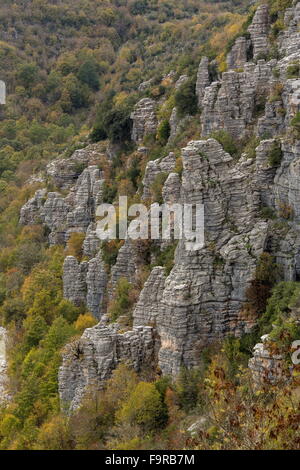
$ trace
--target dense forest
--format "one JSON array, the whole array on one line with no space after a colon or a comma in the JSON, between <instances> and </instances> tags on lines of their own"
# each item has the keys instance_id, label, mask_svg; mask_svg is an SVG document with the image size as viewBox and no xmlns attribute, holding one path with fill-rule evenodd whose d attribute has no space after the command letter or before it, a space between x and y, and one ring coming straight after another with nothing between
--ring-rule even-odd
<instances>
[{"instance_id":1,"label":"dense forest","mask_svg":"<svg viewBox=\"0 0 300 470\"><path fill-rule=\"evenodd\" d=\"M21 207L37 190L46 186L48 191L57 190L43 172L47 164L58 157L69 158L75 151L93 143L114 148L114 155L110 162L103 159L98 165L105 174L104 202L113 202L126 192L132 202L139 202L144 172L148 162L174 151L177 161L175 172L182 174L180 151L189 141L200 137L199 111L195 87L198 65L204 55L210 60L210 74L216 80L227 69L226 56L238 36L246 35L256 8L245 0L212 1L182 0L2 0L0 8L0 77L7 85L7 104L0 107L0 323L8 332L9 403L0 408L0 450L71 449L279 449L300 447L299 420L299 390L287 383L258 390L253 386L247 365L253 349L262 334L268 333L277 325L272 334L278 348L287 354L291 341L300 338L299 325L290 321L287 314L298 303L300 282L278 282L277 266L270 255L261 256L249 300L258 318L252 332L239 338L230 337L202 349L197 367L190 370L183 368L176 379L161 375L159 370L134 371L130 364L122 363L115 369L104 390L88 392L81 407L70 416L60 410L58 390L58 372L63 347L98 322L84 305L76 306L63 296L62 272L65 255L72 255L80 261L84 260L82 249L83 233L73 233L66 246L49 244L47 227L41 223L22 226L19 222ZM131 313L145 282L154 266L163 266L168 274L173 267L176 244L163 250L143 245L146 255L140 274L140 285L133 285L124 278L119 281L115 296L108 304L110 322L126 317L125 328L132 323ZM132 123L130 117L135 104L142 98L151 98L159 103L159 126L156 135L148 135L143 142L151 150L141 158L131 137ZM259 143L256 137L237 140L223 130L212 135L237 162L243 153L252 155ZM269 38L274 42L283 27L284 10L293 4L288 0L269 0L272 24ZM190 116L187 124L170 144L170 116L175 105L181 118ZM109 273L122 242L117 240L103 245L103 257ZM160 200L166 175L161 175L152 186L152 201ZM275 145L270 155L273 167L280 163L281 153ZM176 90L173 84L184 74L188 80ZM299 64L290 69L291 78L299 75ZM295 117L294 132L299 132L299 118ZM197 432L188 431L194 422L198 423ZM267 59L277 58L276 51L271 50ZM140 87L146 81L150 86Z\"/></svg>"}]
</instances>

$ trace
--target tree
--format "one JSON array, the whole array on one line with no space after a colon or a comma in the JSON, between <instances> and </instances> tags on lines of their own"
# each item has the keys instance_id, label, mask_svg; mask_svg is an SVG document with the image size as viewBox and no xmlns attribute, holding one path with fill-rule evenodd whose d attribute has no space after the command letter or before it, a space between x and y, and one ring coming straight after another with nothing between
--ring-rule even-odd
<instances>
[{"instance_id":1,"label":"tree","mask_svg":"<svg viewBox=\"0 0 300 470\"><path fill-rule=\"evenodd\" d=\"M197 112L197 99L194 80L190 79L183 83L180 87L175 94L175 104L179 117L183 117L187 115L195 115Z\"/></svg>"},{"instance_id":2,"label":"tree","mask_svg":"<svg viewBox=\"0 0 300 470\"><path fill-rule=\"evenodd\" d=\"M93 60L89 59L90 60L85 61L80 67L78 71L77 77L82 83L87 84L90 88L94 90L98 90L99 88L99 77L97 65Z\"/></svg>"},{"instance_id":3,"label":"tree","mask_svg":"<svg viewBox=\"0 0 300 470\"><path fill-rule=\"evenodd\" d=\"M164 145L166 144L170 135L170 129L171 131L170 125L168 120L163 120L160 124L158 129L157 136L159 141Z\"/></svg>"},{"instance_id":4,"label":"tree","mask_svg":"<svg viewBox=\"0 0 300 470\"><path fill-rule=\"evenodd\" d=\"M80 314L75 323L75 330L81 334L83 333L85 329L90 328L96 325L97 323L97 321L91 314L88 313L84 314Z\"/></svg>"},{"instance_id":5,"label":"tree","mask_svg":"<svg viewBox=\"0 0 300 470\"><path fill-rule=\"evenodd\" d=\"M32 64L25 64L21 66L18 72L17 77L20 84L20 85L25 87L26 89L31 88L37 82L38 78L38 69L36 65L37 64L30 63Z\"/></svg>"},{"instance_id":6,"label":"tree","mask_svg":"<svg viewBox=\"0 0 300 470\"><path fill-rule=\"evenodd\" d=\"M142 427L143 431L153 431L162 427L166 424L167 416L166 407L162 401L159 393L154 384L144 382L140 382L135 388L129 397L125 402L117 414L117 419L121 422L127 422L130 424L136 424Z\"/></svg>"}]
</instances>

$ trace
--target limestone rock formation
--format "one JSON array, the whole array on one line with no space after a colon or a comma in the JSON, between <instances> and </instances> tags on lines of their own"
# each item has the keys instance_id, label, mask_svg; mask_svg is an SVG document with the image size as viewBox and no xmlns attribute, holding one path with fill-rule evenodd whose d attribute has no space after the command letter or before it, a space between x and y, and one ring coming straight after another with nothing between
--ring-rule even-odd
<instances>
[{"instance_id":1,"label":"limestone rock formation","mask_svg":"<svg viewBox=\"0 0 300 470\"><path fill-rule=\"evenodd\" d=\"M204 205L205 219L205 245L195 251L185 240L179 240L175 253L174 267L167 277L163 267L154 267L133 311L133 330L120 335L117 325L105 324L105 296L112 298L118 280L123 276L133 283L137 280L139 261L136 246L127 240L119 251L116 264L111 269L110 279L106 280L95 232L95 208L102 198L103 174L90 160L79 177L70 171L70 178L63 172L51 172L59 188L69 186L67 197L58 191L37 193L21 210L21 223L31 224L40 219L51 230L50 243L66 242L72 231L87 233L82 250L89 260L80 263L73 257L66 257L64 268L64 295L77 305L84 301L96 317L104 319L99 325L86 331L78 342L67 347L59 374L61 400L76 408L88 386L101 387L121 359L132 361L136 370L153 362L155 357L163 374L175 376L183 365L190 368L197 365L201 351L206 346L229 335L238 336L250 330L258 319L245 314L248 288L253 280L262 252L270 253L281 268L281 278L287 281L300 279L300 169L299 165L300 143L291 126L291 121L300 111L300 78L287 79L287 69L292 62L300 59L299 2L285 12L286 29L278 37L279 59L268 60L269 15L266 5L258 7L249 30L250 38L239 38L228 57L228 71L213 81L209 60L203 57L198 70L196 91L201 114L201 137L187 143L181 151L183 170L181 175L175 173L176 157L174 153L147 163L143 181L143 200L150 200L153 184L158 176L165 173L162 195L165 202L199 203ZM140 152L145 155L149 151L141 145L143 138L157 130L156 101L145 97L137 103L131 117L133 121L132 139L138 144ZM264 345L258 347L250 366L257 375L263 369L272 378L276 376L278 358L271 358ZM211 134L221 130L228 132L245 150L239 158L229 155ZM172 140L182 124L174 107L170 121ZM269 157L276 144L280 158L275 162ZM265 213L270 211L278 220L272 221Z\"/></svg>"},{"instance_id":2,"label":"limestone rock formation","mask_svg":"<svg viewBox=\"0 0 300 470\"><path fill-rule=\"evenodd\" d=\"M253 18L252 24L249 26L248 30L250 34L253 47L253 58L255 59L266 56L268 52L269 47L268 40L269 22L269 16L268 9L267 5L260 5L257 9Z\"/></svg>"},{"instance_id":3,"label":"limestone rock formation","mask_svg":"<svg viewBox=\"0 0 300 470\"><path fill-rule=\"evenodd\" d=\"M290 8L286 9L284 18L285 28L281 35L279 39L280 47L280 51L282 55L289 56L299 53L300 39L299 25L300 21L300 2L295 2L294 6Z\"/></svg>"},{"instance_id":4,"label":"limestone rock formation","mask_svg":"<svg viewBox=\"0 0 300 470\"><path fill-rule=\"evenodd\" d=\"M267 341L268 339L268 334L261 337L262 342L255 345L254 349L253 356L249 361L248 365L252 375L256 387L260 388L271 384L273 385L282 383L288 381L287 372L284 368L284 357L279 354L272 354L268 349Z\"/></svg>"},{"instance_id":5,"label":"limestone rock formation","mask_svg":"<svg viewBox=\"0 0 300 470\"><path fill-rule=\"evenodd\" d=\"M59 192L50 192L47 194L46 190L38 190L33 198L31 199L22 207L20 215L20 223L27 225L38 223L42 223L46 225L50 232L49 238L50 244L65 244L71 232L86 232L94 218L96 207L102 202L102 187L104 182L102 174L97 165L92 165L84 169L78 178L74 186L72 186L66 198Z\"/></svg>"},{"instance_id":6,"label":"limestone rock formation","mask_svg":"<svg viewBox=\"0 0 300 470\"><path fill-rule=\"evenodd\" d=\"M72 302L77 306L85 303L86 297L86 284L87 262L79 263L74 256L67 256L65 259L63 269L63 278L64 298Z\"/></svg>"},{"instance_id":7,"label":"limestone rock formation","mask_svg":"<svg viewBox=\"0 0 300 470\"><path fill-rule=\"evenodd\" d=\"M118 282L120 278L126 278L130 282L134 283L137 274L138 262L137 250L136 249L133 242L128 238L120 249L118 253L117 259L115 264L112 268L111 272L109 288L109 297L111 298L113 295Z\"/></svg>"},{"instance_id":8,"label":"limestone rock formation","mask_svg":"<svg viewBox=\"0 0 300 470\"><path fill-rule=\"evenodd\" d=\"M170 173L175 167L176 163L176 159L175 155L172 151L169 155L161 159L150 161L147 164L143 181L144 190L143 193L143 199L147 199L151 197L151 188L156 179L159 174L166 173Z\"/></svg>"},{"instance_id":9,"label":"limestone rock formation","mask_svg":"<svg viewBox=\"0 0 300 470\"><path fill-rule=\"evenodd\" d=\"M267 63L263 60L259 60L257 65L251 64L245 64L243 72L233 71L233 70L223 73L221 82L213 82L210 86L206 87L202 102L202 134L207 135L216 130L224 129L233 136L237 138L242 138L247 132L256 117L258 110L261 106L260 100L268 93L271 87L272 69L276 66L275 62L271 62Z\"/></svg>"},{"instance_id":10,"label":"limestone rock formation","mask_svg":"<svg viewBox=\"0 0 300 470\"><path fill-rule=\"evenodd\" d=\"M132 139L133 141L138 142L142 140L145 136L156 133L158 123L156 115L156 102L149 98L142 98L136 105L131 115L131 119L133 120Z\"/></svg>"},{"instance_id":11,"label":"limestone rock formation","mask_svg":"<svg viewBox=\"0 0 300 470\"><path fill-rule=\"evenodd\" d=\"M47 193L46 189L41 189L36 192L32 198L27 201L21 209L20 214L20 225L32 225L40 223L40 210L44 203L46 198L46 193Z\"/></svg>"},{"instance_id":12,"label":"limestone rock formation","mask_svg":"<svg viewBox=\"0 0 300 470\"><path fill-rule=\"evenodd\" d=\"M89 261L78 262L76 258L72 256L67 256L65 259L63 269L63 281L64 297L73 303L77 306L85 304L90 312L93 314L96 319L100 319L104 311L104 304L107 281L107 274L100 253Z\"/></svg>"},{"instance_id":13,"label":"limestone rock formation","mask_svg":"<svg viewBox=\"0 0 300 470\"><path fill-rule=\"evenodd\" d=\"M86 329L80 340L72 343L67 346L63 354L63 362L59 371L59 391L61 403L64 408L71 411L75 409L79 406L84 395L88 388L96 390L103 388L105 382L109 377L120 361L128 362L138 372L144 366L153 367L155 363L155 356L153 330L150 326L142 327L137 327L123 334L118 333L117 325L105 326L100 323L92 328Z\"/></svg>"},{"instance_id":14,"label":"limestone rock formation","mask_svg":"<svg viewBox=\"0 0 300 470\"><path fill-rule=\"evenodd\" d=\"M207 57L203 57L200 62L197 74L196 89L196 94L198 98L198 106L201 107L205 89L211 82L209 74L208 65L209 67L209 61Z\"/></svg>"},{"instance_id":15,"label":"limestone rock formation","mask_svg":"<svg viewBox=\"0 0 300 470\"><path fill-rule=\"evenodd\" d=\"M233 69L242 68L247 61L247 56L248 56L247 52L249 47L249 41L244 37L241 37L237 38L230 52L228 53L227 58L227 63L228 69Z\"/></svg>"},{"instance_id":16,"label":"limestone rock formation","mask_svg":"<svg viewBox=\"0 0 300 470\"><path fill-rule=\"evenodd\" d=\"M176 81L175 85L175 89L177 90L188 80L188 76L186 75L181 75L177 81Z\"/></svg>"},{"instance_id":17,"label":"limestone rock formation","mask_svg":"<svg viewBox=\"0 0 300 470\"><path fill-rule=\"evenodd\" d=\"M6 347L7 333L5 329L6 328L0 327L0 406L4 405L9 400L8 383L7 367L6 354Z\"/></svg>"},{"instance_id":18,"label":"limestone rock formation","mask_svg":"<svg viewBox=\"0 0 300 470\"><path fill-rule=\"evenodd\" d=\"M99 161L99 158L103 157L105 152L102 144L92 144L84 148L76 150L70 158L59 158L51 162L47 165L46 172L53 182L56 187L62 189L69 189L75 184L78 177L87 166L95 164Z\"/></svg>"},{"instance_id":19,"label":"limestone rock formation","mask_svg":"<svg viewBox=\"0 0 300 470\"><path fill-rule=\"evenodd\" d=\"M96 223L93 222L88 226L85 239L83 243L83 256L85 256L91 258L95 257L98 252L99 252L100 246L100 240L96 232Z\"/></svg>"}]
</instances>

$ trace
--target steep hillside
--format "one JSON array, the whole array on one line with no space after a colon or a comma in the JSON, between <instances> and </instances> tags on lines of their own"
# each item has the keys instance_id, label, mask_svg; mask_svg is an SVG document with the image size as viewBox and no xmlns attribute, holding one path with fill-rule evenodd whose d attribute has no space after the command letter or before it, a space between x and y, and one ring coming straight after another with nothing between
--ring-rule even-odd
<instances>
[{"instance_id":1,"label":"steep hillside","mask_svg":"<svg viewBox=\"0 0 300 470\"><path fill-rule=\"evenodd\" d=\"M171 1L41 2L6 2L0 7L1 61L8 88L8 105L1 109L0 133L1 159L0 316L6 341L1 384L0 445L2 449L257 449L299 448L299 366L292 359L292 343L300 338L299 313L300 245L299 220L300 92L300 2L278 0L251 7L241 2L208 3L189 0L175 3ZM205 246L195 252L186 241L115 240L101 243L96 234L96 207L103 202L115 203L125 194L131 203L203 203L205 211Z\"/></svg>"}]
</instances>

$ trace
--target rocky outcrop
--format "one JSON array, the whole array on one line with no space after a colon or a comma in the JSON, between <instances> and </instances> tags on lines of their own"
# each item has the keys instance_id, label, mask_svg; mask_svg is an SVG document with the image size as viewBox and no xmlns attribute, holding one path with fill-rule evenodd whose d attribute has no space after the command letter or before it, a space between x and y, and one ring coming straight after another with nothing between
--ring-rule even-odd
<instances>
[{"instance_id":1,"label":"rocky outcrop","mask_svg":"<svg viewBox=\"0 0 300 470\"><path fill-rule=\"evenodd\" d=\"M76 409L80 404L85 393L88 389L97 390L103 388L105 382L110 376L112 372L121 361L129 363L138 373L144 367L151 368L155 365L154 333L152 327L137 327L123 334L118 333L117 325L105 326L100 323L96 326L86 330L80 340L70 344L64 349L62 365L59 370L59 393L62 407L70 411Z\"/></svg>"},{"instance_id":2,"label":"rocky outcrop","mask_svg":"<svg viewBox=\"0 0 300 470\"><path fill-rule=\"evenodd\" d=\"M252 23L249 27L248 30L250 34L253 50L253 58L255 59L265 57L268 53L269 48L268 37L270 19L269 18L268 8L267 5L260 5L257 9L253 18Z\"/></svg>"},{"instance_id":3,"label":"rocky outcrop","mask_svg":"<svg viewBox=\"0 0 300 470\"><path fill-rule=\"evenodd\" d=\"M100 240L97 235L96 230L96 223L92 222L88 227L85 239L83 243L83 256L90 258L94 258L99 251L100 247Z\"/></svg>"},{"instance_id":4,"label":"rocky outcrop","mask_svg":"<svg viewBox=\"0 0 300 470\"><path fill-rule=\"evenodd\" d=\"M197 74L196 89L196 94L198 98L198 106L201 107L205 89L211 82L209 74L208 65L209 67L209 61L207 57L203 57L200 62Z\"/></svg>"},{"instance_id":5,"label":"rocky outcrop","mask_svg":"<svg viewBox=\"0 0 300 470\"><path fill-rule=\"evenodd\" d=\"M36 192L32 198L27 201L21 209L20 214L20 225L32 225L37 224L41 222L40 210L45 202L47 193L46 189L41 189Z\"/></svg>"},{"instance_id":6,"label":"rocky outcrop","mask_svg":"<svg viewBox=\"0 0 300 470\"><path fill-rule=\"evenodd\" d=\"M107 275L104 264L99 254L98 256L92 259L88 262L88 266L86 278L87 293L86 298L86 305L89 311L93 314L95 318L100 319L104 312L104 305L106 293L107 281Z\"/></svg>"},{"instance_id":7,"label":"rocky outcrop","mask_svg":"<svg viewBox=\"0 0 300 470\"><path fill-rule=\"evenodd\" d=\"M196 89L196 94L198 98L198 106L201 107L202 103L202 99L204 95L205 88L209 85L211 81L209 75L208 67L209 63L209 61L207 57L202 57L201 62L200 62L197 74Z\"/></svg>"},{"instance_id":8,"label":"rocky outcrop","mask_svg":"<svg viewBox=\"0 0 300 470\"><path fill-rule=\"evenodd\" d=\"M187 115L181 118L178 116L178 112L176 107L174 107L171 114L169 122L170 126L170 135L168 141L169 145L173 143L177 135L184 129L185 129L191 117Z\"/></svg>"},{"instance_id":9,"label":"rocky outcrop","mask_svg":"<svg viewBox=\"0 0 300 470\"><path fill-rule=\"evenodd\" d=\"M127 239L122 247L120 248L115 265L112 267L111 272L109 288L109 297L112 298L119 279L126 278L129 282L134 283L136 279L138 264L138 260L137 251L135 246L133 242L129 239Z\"/></svg>"},{"instance_id":10,"label":"rocky outcrop","mask_svg":"<svg viewBox=\"0 0 300 470\"><path fill-rule=\"evenodd\" d=\"M42 223L47 226L50 232L49 238L50 244L65 244L72 232L86 232L88 228L94 219L96 207L102 202L102 187L104 182L102 174L97 165L92 165L84 169L78 178L75 185L71 188L66 198L58 192L49 192L48 195L45 189L37 191L34 197L31 199L22 207L20 215L20 223L24 225L28 225L36 223Z\"/></svg>"},{"instance_id":11,"label":"rocky outcrop","mask_svg":"<svg viewBox=\"0 0 300 470\"><path fill-rule=\"evenodd\" d=\"M293 7L286 9L285 14L284 20L285 28L281 34L279 38L279 49L281 54L287 56L291 56L299 53L300 45L300 34L299 30L300 18L300 2L295 2L295 5Z\"/></svg>"},{"instance_id":12,"label":"rocky outcrop","mask_svg":"<svg viewBox=\"0 0 300 470\"><path fill-rule=\"evenodd\" d=\"M175 155L172 151L169 155L161 159L150 161L147 164L143 181L144 190L143 193L143 199L147 199L151 197L151 189L154 182L158 175L165 173L167 174L174 170L176 163L176 159Z\"/></svg>"},{"instance_id":13,"label":"rocky outcrop","mask_svg":"<svg viewBox=\"0 0 300 470\"><path fill-rule=\"evenodd\" d=\"M60 158L53 161L48 164L46 170L47 177L50 177L55 186L60 189L69 189L73 186L84 169L88 166L93 165L98 163L100 158L105 155L105 150L102 143L99 144L92 144L82 149L79 149L74 152L70 158Z\"/></svg>"},{"instance_id":14,"label":"rocky outcrop","mask_svg":"<svg viewBox=\"0 0 300 470\"><path fill-rule=\"evenodd\" d=\"M228 53L227 58L227 63L228 69L235 69L242 68L247 61L248 57L248 50L250 46L249 41L245 38L247 37L241 37L237 38L230 52Z\"/></svg>"},{"instance_id":15,"label":"rocky outcrop","mask_svg":"<svg viewBox=\"0 0 300 470\"><path fill-rule=\"evenodd\" d=\"M208 135L212 132L218 130L223 129L236 138L242 138L251 127L261 107L264 106L265 96L269 93L271 86L272 71L276 64L276 61L267 63L263 60L259 60L257 65L251 64L245 64L244 71L240 72L231 70L223 73L221 82L213 82L210 86L206 87L202 103L202 114L201 118L203 135Z\"/></svg>"},{"instance_id":16,"label":"rocky outcrop","mask_svg":"<svg viewBox=\"0 0 300 470\"><path fill-rule=\"evenodd\" d=\"M136 105L131 115L131 119L133 120L132 140L136 142L142 141L145 136L153 134L156 134L157 126L158 124L156 114L156 108L157 106L155 101L149 98L142 98Z\"/></svg>"},{"instance_id":17,"label":"rocky outcrop","mask_svg":"<svg viewBox=\"0 0 300 470\"><path fill-rule=\"evenodd\" d=\"M261 337L262 342L255 345L254 349L253 356L249 361L248 366L251 372L254 383L257 388L261 388L270 385L277 385L286 382L288 379L284 358L281 354L274 354L268 350L268 334Z\"/></svg>"},{"instance_id":18,"label":"rocky outcrop","mask_svg":"<svg viewBox=\"0 0 300 470\"><path fill-rule=\"evenodd\" d=\"M172 204L180 202L181 190L181 181L179 176L178 173L170 173L167 178L164 184L162 191L162 195L164 203L172 205Z\"/></svg>"},{"instance_id":19,"label":"rocky outcrop","mask_svg":"<svg viewBox=\"0 0 300 470\"><path fill-rule=\"evenodd\" d=\"M65 298L73 303L77 306L86 305L89 311L93 314L96 319L100 319L104 311L104 304L107 282L107 274L100 253L98 256L90 260L79 263L75 257L71 256L67 256L65 259L63 269L63 282L64 298Z\"/></svg>"},{"instance_id":20,"label":"rocky outcrop","mask_svg":"<svg viewBox=\"0 0 300 470\"><path fill-rule=\"evenodd\" d=\"M186 75L181 75L178 79L175 84L175 89L178 90L182 85L188 81L188 76Z\"/></svg>"},{"instance_id":21,"label":"rocky outcrop","mask_svg":"<svg viewBox=\"0 0 300 470\"><path fill-rule=\"evenodd\" d=\"M0 406L3 406L9 400L8 383L7 367L6 354L6 349L7 333L5 329L6 328L0 327Z\"/></svg>"},{"instance_id":22,"label":"rocky outcrop","mask_svg":"<svg viewBox=\"0 0 300 470\"><path fill-rule=\"evenodd\" d=\"M291 130L291 120L300 110L300 79L286 79L287 68L292 61L299 60L299 4L287 10L285 19L286 29L279 36L280 59L266 60L268 53L269 16L266 6L258 7L249 30L250 38L238 38L228 57L228 70L214 82L208 58L202 58L198 71L196 90L201 114L202 138L190 141L181 151L183 170L181 176L175 172L176 156L171 152L167 157L148 162L143 181L143 200L151 199L153 183L159 175L163 175L162 195L164 202L200 203L205 207L205 242L203 247L193 251L186 240L179 240L175 253L174 267L167 277L163 267L154 267L133 311L133 331L121 334L118 325L108 325L104 322L86 331L80 340L66 349L59 378L61 400L76 408L88 386L100 388L120 361L129 359L137 370L152 362L157 350L158 364L163 374L176 376L183 365L190 368L198 364L201 349L229 335L238 336L250 331L257 320L254 316L246 315L247 291L254 278L258 261L263 251L272 254L280 268L281 278L285 280L300 280L300 194L299 141ZM22 223L33 223L39 216L51 230L50 241L67 240L72 231L87 232L83 247L85 256L92 259L80 263L73 257L66 257L64 269L64 295L78 306L83 301L97 318L104 318L105 296L113 298L118 280L125 276L133 285L138 277L139 257L136 245L127 240L119 251L116 263L112 268L107 290L102 260L97 255L99 247L95 232L95 207L101 201L103 179L98 167L89 163L65 197L57 191L49 193L45 201L45 194L38 193L21 210ZM147 97L138 102L131 116L133 123L132 139L140 145L145 136L157 132L156 102ZM251 366L256 375L265 374L273 380L280 358L271 357L264 343L257 348ZM245 150L238 158L227 153L219 142L209 135L220 130L228 132ZM172 140L182 124L174 107L170 122ZM276 144L281 157L275 162L270 156ZM278 220L270 220L263 210L271 211ZM63 186L71 184L65 177L56 184ZM149 149L139 146L140 153L147 154ZM187 79L181 76L180 83Z\"/></svg>"},{"instance_id":23,"label":"rocky outcrop","mask_svg":"<svg viewBox=\"0 0 300 470\"><path fill-rule=\"evenodd\" d=\"M74 256L66 256L63 267L63 293L65 298L73 303L77 306L80 306L84 304L86 299L86 276L88 267L87 262L79 263Z\"/></svg>"}]
</instances>

